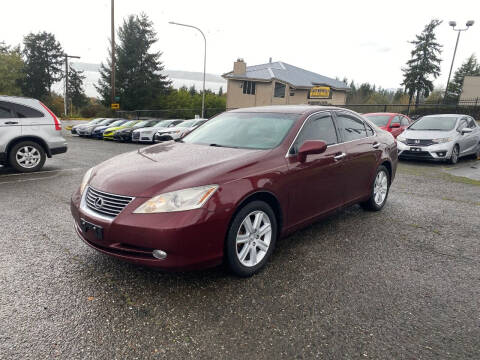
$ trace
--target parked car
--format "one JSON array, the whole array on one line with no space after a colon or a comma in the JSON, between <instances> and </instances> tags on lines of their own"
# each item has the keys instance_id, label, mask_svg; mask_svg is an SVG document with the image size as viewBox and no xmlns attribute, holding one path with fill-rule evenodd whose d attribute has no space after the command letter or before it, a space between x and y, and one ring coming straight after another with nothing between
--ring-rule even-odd
<instances>
[{"instance_id":1,"label":"parked car","mask_svg":"<svg viewBox=\"0 0 480 360\"><path fill-rule=\"evenodd\" d=\"M440 161L448 161L453 164L457 163L460 157L471 155L480 156L480 128L472 117L467 115L449 114L444 114L440 115L431 115L422 117L407 128L397 139L398 143L399 157L405 159L418 159Z\"/></svg>"},{"instance_id":2,"label":"parked car","mask_svg":"<svg viewBox=\"0 0 480 360\"><path fill-rule=\"evenodd\" d=\"M155 133L159 130L165 128L172 127L179 124L185 120L179 119L173 119L169 120L165 120L161 121L151 128L134 130L132 134L132 142L144 142L153 143L153 138Z\"/></svg>"},{"instance_id":3,"label":"parked car","mask_svg":"<svg viewBox=\"0 0 480 360\"><path fill-rule=\"evenodd\" d=\"M140 122L139 120L130 120L132 121L127 121L120 125L110 127L104 130L103 135L103 139L106 140L112 140L114 139L114 135L116 131L121 130L127 128L131 128L136 124Z\"/></svg>"},{"instance_id":4,"label":"parked car","mask_svg":"<svg viewBox=\"0 0 480 360\"><path fill-rule=\"evenodd\" d=\"M152 127L160 122L160 120L143 120L136 124L132 127L119 130L115 132L114 136L114 140L125 142L127 142L132 140L132 134L134 130L148 128Z\"/></svg>"},{"instance_id":5,"label":"parked car","mask_svg":"<svg viewBox=\"0 0 480 360\"><path fill-rule=\"evenodd\" d=\"M60 121L51 110L40 101L35 99L0 95L0 164L5 165L9 165L19 172L32 172L40 170L46 161L46 157L50 158L54 155L67 152L67 142L61 135L62 126Z\"/></svg>"},{"instance_id":6,"label":"parked car","mask_svg":"<svg viewBox=\"0 0 480 360\"><path fill-rule=\"evenodd\" d=\"M162 143L117 156L88 170L71 200L71 209L77 233L88 245L101 252L134 263L167 269L188 269L212 266L225 261L234 273L241 276L249 276L260 270L272 254L277 238L313 222L342 207L360 202L367 210L380 211L386 203L390 185L394 178L397 164L396 142L391 134L378 128L355 112L340 107L304 106L271 106L232 110L218 115L178 142Z\"/></svg>"},{"instance_id":7,"label":"parked car","mask_svg":"<svg viewBox=\"0 0 480 360\"><path fill-rule=\"evenodd\" d=\"M154 136L154 141L157 142L173 140L176 140L181 138L192 131L199 126L205 123L208 119L194 119L190 120L186 120L175 126L163 129L157 131Z\"/></svg>"},{"instance_id":8,"label":"parked car","mask_svg":"<svg viewBox=\"0 0 480 360\"><path fill-rule=\"evenodd\" d=\"M413 121L407 116L402 114L396 113L368 113L363 115L365 117L383 130L390 132L395 138L403 132Z\"/></svg>"},{"instance_id":9,"label":"parked car","mask_svg":"<svg viewBox=\"0 0 480 360\"><path fill-rule=\"evenodd\" d=\"M87 123L80 124L73 126L72 126L71 130L71 134L77 134L77 128L79 128L81 127L95 125L99 123L104 120L106 119L104 118L97 118L92 120Z\"/></svg>"},{"instance_id":10,"label":"parked car","mask_svg":"<svg viewBox=\"0 0 480 360\"><path fill-rule=\"evenodd\" d=\"M119 126L127 122L129 120L122 119L118 119L107 125L99 126L95 127L92 131L90 137L97 139L103 139L103 135L104 131L110 128Z\"/></svg>"},{"instance_id":11,"label":"parked car","mask_svg":"<svg viewBox=\"0 0 480 360\"><path fill-rule=\"evenodd\" d=\"M90 125L86 124L77 127L76 130L77 134L81 137L90 137L95 129L102 126L107 126L111 124L115 121L120 120L115 118L114 119L110 118L100 121L99 123Z\"/></svg>"}]
</instances>

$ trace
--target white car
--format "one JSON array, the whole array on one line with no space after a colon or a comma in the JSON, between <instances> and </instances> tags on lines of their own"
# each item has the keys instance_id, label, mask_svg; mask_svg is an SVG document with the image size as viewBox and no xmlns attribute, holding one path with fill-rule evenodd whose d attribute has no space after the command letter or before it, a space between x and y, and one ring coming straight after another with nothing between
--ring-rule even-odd
<instances>
[{"instance_id":1,"label":"white car","mask_svg":"<svg viewBox=\"0 0 480 360\"><path fill-rule=\"evenodd\" d=\"M180 119L173 119L169 120L165 120L161 121L153 127L137 129L132 132L132 142L146 142L153 143L153 138L155 133L160 129L171 127L175 126L184 121Z\"/></svg>"},{"instance_id":2,"label":"white car","mask_svg":"<svg viewBox=\"0 0 480 360\"><path fill-rule=\"evenodd\" d=\"M201 125L207 121L207 119L198 118L198 119L187 120L179 124L174 127L170 127L165 129L158 130L154 136L154 141L157 142L163 141L176 140L181 138L192 131L196 128Z\"/></svg>"},{"instance_id":3,"label":"white car","mask_svg":"<svg viewBox=\"0 0 480 360\"><path fill-rule=\"evenodd\" d=\"M453 164L457 163L460 157L472 155L476 157L480 156L480 128L472 117L467 115L451 114L443 114L441 115L429 115L421 118L412 124L402 133L397 138L398 155L400 159L417 159L439 161L447 161Z\"/></svg>"}]
</instances>

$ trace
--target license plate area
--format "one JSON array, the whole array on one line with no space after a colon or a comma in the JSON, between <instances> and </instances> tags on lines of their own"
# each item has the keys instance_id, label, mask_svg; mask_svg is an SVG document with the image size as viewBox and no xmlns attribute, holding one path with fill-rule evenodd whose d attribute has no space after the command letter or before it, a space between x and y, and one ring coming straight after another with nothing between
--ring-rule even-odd
<instances>
[{"instance_id":1,"label":"license plate area","mask_svg":"<svg viewBox=\"0 0 480 360\"><path fill-rule=\"evenodd\" d=\"M415 152L421 152L422 150L422 148L418 147L412 147L411 146L410 151Z\"/></svg>"},{"instance_id":2,"label":"license plate area","mask_svg":"<svg viewBox=\"0 0 480 360\"><path fill-rule=\"evenodd\" d=\"M93 224L83 219L80 219L80 227L83 233L86 234L89 232L92 232L98 240L103 240L103 229L101 226Z\"/></svg>"}]
</instances>

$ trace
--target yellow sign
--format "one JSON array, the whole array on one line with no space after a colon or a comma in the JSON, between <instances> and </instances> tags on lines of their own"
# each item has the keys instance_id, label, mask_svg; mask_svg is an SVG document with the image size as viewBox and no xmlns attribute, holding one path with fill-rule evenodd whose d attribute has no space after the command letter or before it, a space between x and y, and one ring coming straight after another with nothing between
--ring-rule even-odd
<instances>
[{"instance_id":1,"label":"yellow sign","mask_svg":"<svg viewBox=\"0 0 480 360\"><path fill-rule=\"evenodd\" d=\"M111 105L111 109L119 109L120 107L119 103L112 103Z\"/></svg>"},{"instance_id":2,"label":"yellow sign","mask_svg":"<svg viewBox=\"0 0 480 360\"><path fill-rule=\"evenodd\" d=\"M321 99L330 98L330 87L320 86L315 86L310 89L310 96L308 96L312 99Z\"/></svg>"}]
</instances>

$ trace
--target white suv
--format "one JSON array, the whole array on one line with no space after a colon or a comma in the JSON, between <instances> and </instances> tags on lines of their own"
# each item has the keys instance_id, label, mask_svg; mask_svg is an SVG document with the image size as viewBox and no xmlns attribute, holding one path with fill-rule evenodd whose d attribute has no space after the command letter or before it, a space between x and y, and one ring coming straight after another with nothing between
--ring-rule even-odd
<instances>
[{"instance_id":1,"label":"white suv","mask_svg":"<svg viewBox=\"0 0 480 360\"><path fill-rule=\"evenodd\" d=\"M40 170L43 166L47 157L51 158L55 154L65 153L67 150L67 144L61 133L61 124L59 120L52 111L39 101L35 99L0 95L0 164L5 165L9 165L18 171L23 172L32 172Z\"/></svg>"}]
</instances>

